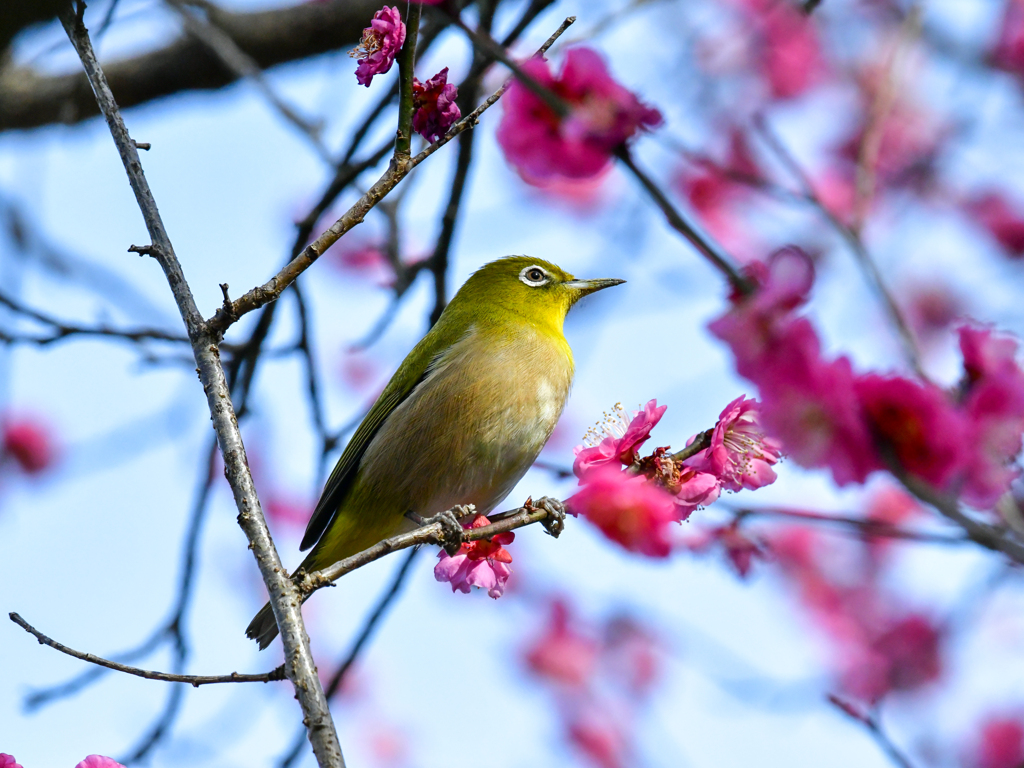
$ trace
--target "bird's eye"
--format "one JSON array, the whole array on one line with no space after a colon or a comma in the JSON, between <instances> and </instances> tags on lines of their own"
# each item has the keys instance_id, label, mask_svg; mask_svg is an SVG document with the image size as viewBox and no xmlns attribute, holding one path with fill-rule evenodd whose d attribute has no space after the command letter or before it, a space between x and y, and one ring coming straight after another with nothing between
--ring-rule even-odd
<instances>
[{"instance_id":1,"label":"bird's eye","mask_svg":"<svg viewBox=\"0 0 1024 768\"><path fill-rule=\"evenodd\" d=\"M543 284L548 281L548 275L543 269L537 266L531 266L523 269L520 274L521 281L530 286L535 287Z\"/></svg>"}]
</instances>

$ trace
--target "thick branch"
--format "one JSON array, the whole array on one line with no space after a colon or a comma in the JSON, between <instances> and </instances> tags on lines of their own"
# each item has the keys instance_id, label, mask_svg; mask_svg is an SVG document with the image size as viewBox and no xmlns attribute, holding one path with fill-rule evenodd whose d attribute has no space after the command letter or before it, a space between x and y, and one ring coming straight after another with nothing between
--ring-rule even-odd
<instances>
[{"instance_id":1,"label":"thick branch","mask_svg":"<svg viewBox=\"0 0 1024 768\"><path fill-rule=\"evenodd\" d=\"M81 16L85 7L79 1L77 18L69 9L60 19L80 57L110 129L153 242L152 253L164 270L180 312L188 330L199 375L206 393L214 427L224 461L226 475L239 511L239 523L246 535L269 593L272 607L284 644L286 671L302 708L308 735L320 767L341 768L344 762L334 725L316 669L302 620L297 590L287 575L271 538L252 478L216 342L203 322L174 253L142 169L135 146L129 135L102 71L99 66Z\"/></svg>"},{"instance_id":2,"label":"thick branch","mask_svg":"<svg viewBox=\"0 0 1024 768\"><path fill-rule=\"evenodd\" d=\"M379 0L323 0L319 2L295 3L283 8L251 13L231 13L206 4L209 21L227 35L261 69L353 46L381 4ZM104 68L112 91L122 107L130 107L182 91L220 88L238 80L238 74L225 66L204 44L186 33L164 47L129 59L108 63ZM9 68L0 72L0 130L32 128L55 122L74 123L99 114L87 79L78 73L47 77L27 68Z\"/></svg>"},{"instance_id":3,"label":"thick branch","mask_svg":"<svg viewBox=\"0 0 1024 768\"><path fill-rule=\"evenodd\" d=\"M210 676L173 674L142 669L102 658L93 654L74 650L50 638L26 622L19 614L12 612L8 617L15 623L34 636L40 644L48 646L67 655L102 667L147 679L171 682L187 683L195 687L206 684L252 682L265 682L285 680L285 670L283 665L270 672L255 674L241 674L234 672L226 675Z\"/></svg>"}]
</instances>

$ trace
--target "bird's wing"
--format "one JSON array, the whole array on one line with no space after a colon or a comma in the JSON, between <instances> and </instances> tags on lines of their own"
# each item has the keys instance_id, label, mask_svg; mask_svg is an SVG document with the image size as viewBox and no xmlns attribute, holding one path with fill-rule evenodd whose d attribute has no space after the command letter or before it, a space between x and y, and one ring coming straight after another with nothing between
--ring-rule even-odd
<instances>
[{"instance_id":1,"label":"bird's wing","mask_svg":"<svg viewBox=\"0 0 1024 768\"><path fill-rule=\"evenodd\" d=\"M391 413L424 381L448 349L436 350L436 326L421 340L405 359L354 434L331 474L306 529L299 549L303 551L313 546L328 528L336 515L355 477L362 457L373 438Z\"/></svg>"}]
</instances>

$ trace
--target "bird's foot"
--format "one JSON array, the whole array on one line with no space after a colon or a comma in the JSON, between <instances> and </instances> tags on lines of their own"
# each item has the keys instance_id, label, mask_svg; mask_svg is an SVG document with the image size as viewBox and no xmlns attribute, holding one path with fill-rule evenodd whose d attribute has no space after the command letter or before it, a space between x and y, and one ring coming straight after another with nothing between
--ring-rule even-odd
<instances>
[{"instance_id":1,"label":"bird's foot","mask_svg":"<svg viewBox=\"0 0 1024 768\"><path fill-rule=\"evenodd\" d=\"M450 557L456 555L463 542L463 536L464 530L459 519L475 513L475 507L471 505L459 505L428 518L423 518L417 515L413 516L414 520L422 525L430 525L436 523L440 526L439 543Z\"/></svg>"},{"instance_id":2,"label":"bird's foot","mask_svg":"<svg viewBox=\"0 0 1024 768\"><path fill-rule=\"evenodd\" d=\"M529 501L528 505L536 509L542 509L548 512L548 516L544 518L540 521L549 535L557 538L564 529L564 523L566 516L566 509L564 503L560 500L549 497L543 497L535 502Z\"/></svg>"}]
</instances>

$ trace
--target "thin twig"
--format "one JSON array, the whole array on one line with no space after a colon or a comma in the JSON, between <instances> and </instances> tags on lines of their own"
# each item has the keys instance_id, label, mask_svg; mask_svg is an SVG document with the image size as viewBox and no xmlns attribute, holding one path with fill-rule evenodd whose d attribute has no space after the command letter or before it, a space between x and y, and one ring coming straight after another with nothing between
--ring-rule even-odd
<instances>
[{"instance_id":1,"label":"thin twig","mask_svg":"<svg viewBox=\"0 0 1024 768\"><path fill-rule=\"evenodd\" d=\"M922 543L957 545L970 543L970 539L964 534L952 535L934 532L910 530L887 522L851 515L818 512L778 507L730 507L726 505L739 520L751 517L781 517L800 521L853 528L862 537L874 537L889 538Z\"/></svg>"},{"instance_id":2,"label":"thin twig","mask_svg":"<svg viewBox=\"0 0 1024 768\"><path fill-rule=\"evenodd\" d=\"M895 744L883 728L877 715L863 712L855 705L834 695L828 695L828 701L847 717L863 726L890 760L900 768L914 768L913 764L909 759Z\"/></svg>"},{"instance_id":3,"label":"thin twig","mask_svg":"<svg viewBox=\"0 0 1024 768\"><path fill-rule=\"evenodd\" d=\"M868 210L874 196L877 176L877 165L889 117L896 101L899 69L909 43L920 31L920 6L915 4L902 22L899 35L869 109L868 117L859 148L855 172L855 197L853 207L851 229L860 236Z\"/></svg>"},{"instance_id":4,"label":"thin twig","mask_svg":"<svg viewBox=\"0 0 1024 768\"><path fill-rule=\"evenodd\" d=\"M40 644L48 646L67 655L105 668L148 679L169 682L187 683L195 687L207 684L250 682L268 682L286 679L283 664L271 672L254 674L242 674L234 672L226 675L215 675L211 676L175 674L142 669L102 658L93 654L75 650L56 641L36 629L15 612L10 612L9 619L37 638Z\"/></svg>"}]
</instances>

